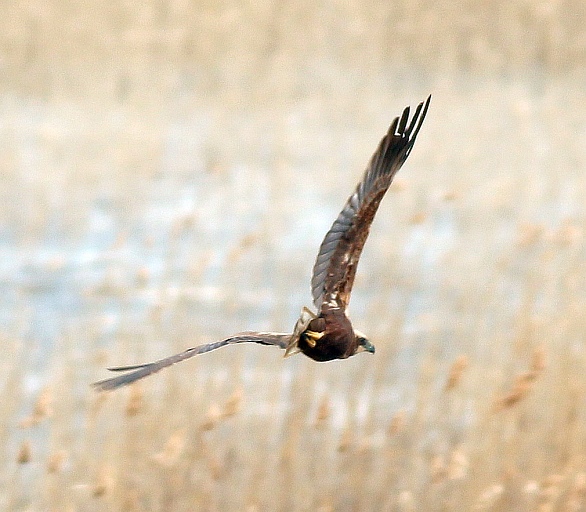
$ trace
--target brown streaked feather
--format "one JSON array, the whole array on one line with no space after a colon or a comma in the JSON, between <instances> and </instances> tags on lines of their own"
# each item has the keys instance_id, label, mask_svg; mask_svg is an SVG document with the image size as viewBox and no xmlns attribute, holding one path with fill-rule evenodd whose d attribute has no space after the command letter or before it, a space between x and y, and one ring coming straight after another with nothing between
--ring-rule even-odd
<instances>
[{"instance_id":1,"label":"brown streaked feather","mask_svg":"<svg viewBox=\"0 0 586 512\"><path fill-rule=\"evenodd\" d=\"M363 178L326 235L321 245L315 262L311 284L313 300L318 311L331 308L347 308L358 262L372 222L381 200L389 187L396 173L403 165L410 153L427 112L431 98L429 95L425 103L419 103L413 117L409 122L410 107L405 108L400 118L395 118L371 159Z\"/></svg>"},{"instance_id":2,"label":"brown streaked feather","mask_svg":"<svg viewBox=\"0 0 586 512\"><path fill-rule=\"evenodd\" d=\"M112 390L132 383L159 371L162 369L194 356L204 353L209 352L230 344L245 343L256 343L264 345L273 345L285 350L290 342L291 334L263 332L244 332L220 341L198 346L185 350L185 351L151 363L136 365L109 368L110 371L119 372L129 372L116 377L103 380L92 384L98 391L103 391Z\"/></svg>"}]
</instances>

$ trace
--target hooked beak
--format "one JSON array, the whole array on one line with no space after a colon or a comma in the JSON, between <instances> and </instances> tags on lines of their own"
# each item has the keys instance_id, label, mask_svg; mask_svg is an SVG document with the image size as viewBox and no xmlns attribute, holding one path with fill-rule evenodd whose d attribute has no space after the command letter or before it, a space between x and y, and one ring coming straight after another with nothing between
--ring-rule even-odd
<instances>
[{"instance_id":1,"label":"hooked beak","mask_svg":"<svg viewBox=\"0 0 586 512\"><path fill-rule=\"evenodd\" d=\"M365 340L365 341L363 345L364 350L370 353L374 354L375 352L375 347L369 340Z\"/></svg>"},{"instance_id":2,"label":"hooked beak","mask_svg":"<svg viewBox=\"0 0 586 512\"><path fill-rule=\"evenodd\" d=\"M374 354L375 352L375 347L367 338L363 337L359 337L359 345L357 349L357 353L360 352L365 351Z\"/></svg>"}]
</instances>

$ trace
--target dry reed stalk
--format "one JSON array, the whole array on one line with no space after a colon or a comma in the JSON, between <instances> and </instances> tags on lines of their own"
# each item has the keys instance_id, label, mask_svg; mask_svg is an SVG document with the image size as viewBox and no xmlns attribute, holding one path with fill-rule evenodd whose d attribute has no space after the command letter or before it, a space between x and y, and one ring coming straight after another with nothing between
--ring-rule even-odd
<instances>
[{"instance_id":1,"label":"dry reed stalk","mask_svg":"<svg viewBox=\"0 0 586 512\"><path fill-rule=\"evenodd\" d=\"M583 15L577 0L564 4L569 17L552 2L433 4L363 2L321 6L299 3L220 4L196 12L187 2L134 4L123 13L111 2L81 19L73 7L48 2L9 3L0 21L3 76L0 172L3 178L0 317L3 354L0 363L0 508L8 510L427 510L583 510L585 505L586 390L584 336L584 158ZM369 156L373 138L398 108L431 91L435 100L418 147L376 220L358 274L350 313L377 345L377 355L324 366L297 358L282 361L246 348L218 353L155 376L142 386L107 398L90 395L87 386L108 364L184 348L188 342L249 328L289 328L309 295L307 288L315 250ZM503 375L512 375L509 389L495 399Z\"/></svg>"},{"instance_id":2,"label":"dry reed stalk","mask_svg":"<svg viewBox=\"0 0 586 512\"><path fill-rule=\"evenodd\" d=\"M496 412L512 407L525 398L532 389L536 380L546 368L545 361L545 356L543 347L539 347L533 352L530 367L530 371L519 374L516 378L512 390L495 400L492 409Z\"/></svg>"},{"instance_id":3,"label":"dry reed stalk","mask_svg":"<svg viewBox=\"0 0 586 512\"><path fill-rule=\"evenodd\" d=\"M140 413L144 407L144 395L141 384L134 384L130 387L130 391L126 405L125 412L127 416L134 416Z\"/></svg>"},{"instance_id":4,"label":"dry reed stalk","mask_svg":"<svg viewBox=\"0 0 586 512\"><path fill-rule=\"evenodd\" d=\"M61 471L67 459L68 455L65 450L60 450L52 454L51 454L47 462L47 473L57 473Z\"/></svg>"},{"instance_id":5,"label":"dry reed stalk","mask_svg":"<svg viewBox=\"0 0 586 512\"><path fill-rule=\"evenodd\" d=\"M467 355L460 355L454 362L451 367L449 373L445 386L445 391L451 390L458 386L461 380L463 374L466 369L469 365L469 361Z\"/></svg>"},{"instance_id":6,"label":"dry reed stalk","mask_svg":"<svg viewBox=\"0 0 586 512\"><path fill-rule=\"evenodd\" d=\"M26 428L36 425L46 418L50 418L53 413L52 406L52 393L50 388L46 387L40 393L33 407L32 415L22 419L19 423L19 427Z\"/></svg>"},{"instance_id":7,"label":"dry reed stalk","mask_svg":"<svg viewBox=\"0 0 586 512\"><path fill-rule=\"evenodd\" d=\"M32 456L32 448L31 443L28 439L21 444L17 456L17 462L20 464L26 464L31 462Z\"/></svg>"}]
</instances>

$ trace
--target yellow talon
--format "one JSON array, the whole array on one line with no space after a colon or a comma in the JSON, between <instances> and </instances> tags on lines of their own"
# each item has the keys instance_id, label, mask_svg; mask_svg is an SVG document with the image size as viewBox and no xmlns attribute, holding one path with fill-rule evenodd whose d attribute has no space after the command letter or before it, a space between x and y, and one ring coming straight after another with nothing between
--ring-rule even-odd
<instances>
[{"instance_id":1,"label":"yellow talon","mask_svg":"<svg viewBox=\"0 0 586 512\"><path fill-rule=\"evenodd\" d=\"M312 348L314 348L319 340L324 336L324 332L320 332L310 331L309 330L304 333L306 337L308 345Z\"/></svg>"}]
</instances>

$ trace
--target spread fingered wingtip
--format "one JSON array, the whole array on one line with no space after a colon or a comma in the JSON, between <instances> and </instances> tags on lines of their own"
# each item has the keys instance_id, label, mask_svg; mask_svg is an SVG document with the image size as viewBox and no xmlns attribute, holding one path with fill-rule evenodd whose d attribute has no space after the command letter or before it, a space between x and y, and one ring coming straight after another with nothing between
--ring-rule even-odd
<instances>
[{"instance_id":1,"label":"spread fingered wingtip","mask_svg":"<svg viewBox=\"0 0 586 512\"><path fill-rule=\"evenodd\" d=\"M404 110L401 116L398 129L398 133L401 134L405 133L405 128L406 128L410 113L410 108L408 105ZM416 113L415 118L417 115Z\"/></svg>"},{"instance_id":2,"label":"spread fingered wingtip","mask_svg":"<svg viewBox=\"0 0 586 512\"><path fill-rule=\"evenodd\" d=\"M413 146L424 121L425 120L432 96L431 97L431 93L427 98L425 102L419 103L413 116L411 123L405 132L402 132L409 138L410 142L407 154L408 155Z\"/></svg>"}]
</instances>

